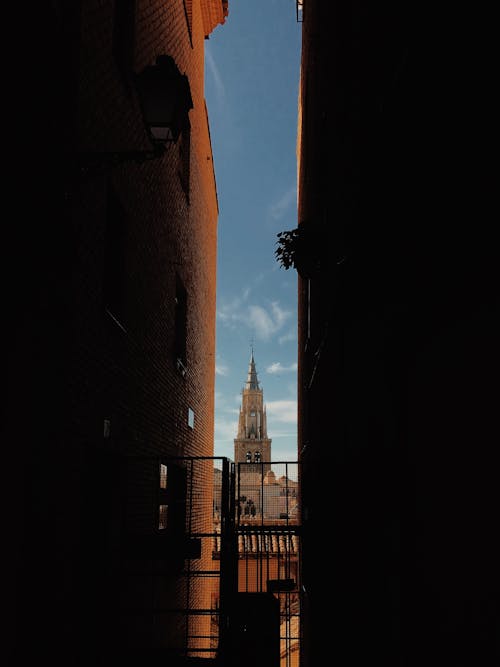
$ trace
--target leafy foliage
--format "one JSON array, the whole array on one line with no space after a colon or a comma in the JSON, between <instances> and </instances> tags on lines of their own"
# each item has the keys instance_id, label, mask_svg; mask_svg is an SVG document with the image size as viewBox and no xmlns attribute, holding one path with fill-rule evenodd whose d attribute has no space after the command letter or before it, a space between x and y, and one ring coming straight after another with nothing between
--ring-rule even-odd
<instances>
[{"instance_id":1,"label":"leafy foliage","mask_svg":"<svg viewBox=\"0 0 500 667\"><path fill-rule=\"evenodd\" d=\"M287 270L292 267L296 269L296 256L299 250L300 238L299 228L297 228L292 230L280 232L277 235L278 239L275 254L277 261Z\"/></svg>"},{"instance_id":2,"label":"leafy foliage","mask_svg":"<svg viewBox=\"0 0 500 667\"><path fill-rule=\"evenodd\" d=\"M315 273L320 267L320 257L323 250L318 235L317 227L303 222L296 228L278 233L277 247L275 251L275 257L284 269L295 268L302 277L309 277Z\"/></svg>"}]
</instances>

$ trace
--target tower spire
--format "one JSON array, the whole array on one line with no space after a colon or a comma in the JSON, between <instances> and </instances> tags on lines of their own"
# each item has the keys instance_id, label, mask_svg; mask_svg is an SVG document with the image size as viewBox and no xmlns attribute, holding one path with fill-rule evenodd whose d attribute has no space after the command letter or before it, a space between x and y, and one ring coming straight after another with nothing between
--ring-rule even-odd
<instances>
[{"instance_id":1,"label":"tower spire","mask_svg":"<svg viewBox=\"0 0 500 667\"><path fill-rule=\"evenodd\" d=\"M245 469L248 474L264 475L271 469L271 440L267 434L267 422L265 406L263 400L263 390L259 385L255 363L253 344L252 338L247 378L242 390L242 398L238 423L238 434L234 441L235 453L235 463L245 463L259 464Z\"/></svg>"},{"instance_id":2,"label":"tower spire","mask_svg":"<svg viewBox=\"0 0 500 667\"><path fill-rule=\"evenodd\" d=\"M251 350L251 354L248 371L247 378L245 385L245 389L255 390L259 390L259 384L255 364L253 347L253 343L252 341Z\"/></svg>"}]
</instances>

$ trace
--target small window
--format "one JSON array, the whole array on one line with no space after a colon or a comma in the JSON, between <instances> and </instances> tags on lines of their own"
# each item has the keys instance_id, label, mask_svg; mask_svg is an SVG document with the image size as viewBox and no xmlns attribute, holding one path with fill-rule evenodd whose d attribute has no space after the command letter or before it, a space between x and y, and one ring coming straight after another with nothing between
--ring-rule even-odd
<instances>
[{"instance_id":1,"label":"small window","mask_svg":"<svg viewBox=\"0 0 500 667\"><path fill-rule=\"evenodd\" d=\"M251 462L252 458L252 453L249 451L247 451L246 456L246 463Z\"/></svg>"},{"instance_id":2,"label":"small window","mask_svg":"<svg viewBox=\"0 0 500 667\"><path fill-rule=\"evenodd\" d=\"M159 498L157 507L158 517L157 525L159 530L165 530L170 536L184 537L187 528L186 521L187 479L187 473L186 469L178 465L169 462L167 466L168 470L167 489L160 489L158 493ZM161 482L161 467L160 469L160 484Z\"/></svg>"},{"instance_id":3,"label":"small window","mask_svg":"<svg viewBox=\"0 0 500 667\"><path fill-rule=\"evenodd\" d=\"M194 411L190 408L188 408L188 426L192 429L194 429L194 417L195 419Z\"/></svg>"},{"instance_id":4,"label":"small window","mask_svg":"<svg viewBox=\"0 0 500 667\"><path fill-rule=\"evenodd\" d=\"M168 505L164 504L163 504L159 506L159 522L158 526L159 530L165 530L167 527L168 509Z\"/></svg>"},{"instance_id":5,"label":"small window","mask_svg":"<svg viewBox=\"0 0 500 667\"><path fill-rule=\"evenodd\" d=\"M250 414L251 417L255 417L256 416L256 412L255 411L251 411Z\"/></svg>"},{"instance_id":6,"label":"small window","mask_svg":"<svg viewBox=\"0 0 500 667\"><path fill-rule=\"evenodd\" d=\"M160 464L160 488L163 489L167 489L167 482L168 476L167 478L168 472L167 465L163 464Z\"/></svg>"},{"instance_id":7,"label":"small window","mask_svg":"<svg viewBox=\"0 0 500 667\"><path fill-rule=\"evenodd\" d=\"M261 458L261 454L258 450L256 453L255 451L254 458L255 462L260 462Z\"/></svg>"}]
</instances>

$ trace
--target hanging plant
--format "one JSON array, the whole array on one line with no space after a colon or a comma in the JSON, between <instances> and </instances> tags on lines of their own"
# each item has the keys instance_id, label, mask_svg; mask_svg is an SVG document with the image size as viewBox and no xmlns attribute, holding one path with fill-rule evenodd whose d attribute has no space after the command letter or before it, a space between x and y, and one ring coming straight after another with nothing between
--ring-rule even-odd
<instances>
[{"instance_id":1,"label":"hanging plant","mask_svg":"<svg viewBox=\"0 0 500 667\"><path fill-rule=\"evenodd\" d=\"M302 222L298 227L292 230L279 232L277 235L278 239L276 243L277 247L275 251L275 255L277 260L284 269L294 268L302 277L307 278L311 276L319 267L320 263L319 250L320 246L319 239L315 239L312 232L313 228L311 225Z\"/></svg>"},{"instance_id":2,"label":"hanging plant","mask_svg":"<svg viewBox=\"0 0 500 667\"><path fill-rule=\"evenodd\" d=\"M297 228L292 230L279 232L277 235L278 239L275 254L277 260L286 271L291 267L296 268L295 262L298 249L299 237L299 229Z\"/></svg>"}]
</instances>

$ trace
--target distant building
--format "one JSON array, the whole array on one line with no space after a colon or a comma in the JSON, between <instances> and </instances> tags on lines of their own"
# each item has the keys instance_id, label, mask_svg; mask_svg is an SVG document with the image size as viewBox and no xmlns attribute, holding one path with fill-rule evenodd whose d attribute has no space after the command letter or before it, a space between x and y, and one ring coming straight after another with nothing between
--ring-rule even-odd
<instances>
[{"instance_id":1,"label":"distant building","mask_svg":"<svg viewBox=\"0 0 500 667\"><path fill-rule=\"evenodd\" d=\"M298 590L300 537L297 529L299 521L299 488L297 462L271 464L271 441L267 432L267 418L263 392L258 380L254 356L252 351L239 414L237 436L234 440L236 497L237 589L239 594L274 593L280 605L280 666L285 667L295 667L298 663L300 638L299 633L300 606ZM216 569L221 557L221 521L222 471L214 468L214 528L212 557ZM213 593L212 608L218 608L218 593Z\"/></svg>"},{"instance_id":2,"label":"distant building","mask_svg":"<svg viewBox=\"0 0 500 667\"><path fill-rule=\"evenodd\" d=\"M297 513L297 495L298 483L282 475L277 479L275 474L271 469L271 440L268 436L266 407L264 403L263 389L259 385L253 350L252 350L246 381L242 391L242 400L239 413L237 438L234 439L234 458L236 469L236 485L239 502L239 511L242 516L250 519L257 516L266 519L290 518Z\"/></svg>"},{"instance_id":3,"label":"distant building","mask_svg":"<svg viewBox=\"0 0 500 667\"><path fill-rule=\"evenodd\" d=\"M263 465L248 467L246 473L255 472L261 474L270 471L271 451L271 440L267 435L267 418L266 409L263 399L263 390L259 385L253 351L252 350L247 377L242 393L242 399L239 416L237 437L234 441L234 460L236 464L243 463L263 463Z\"/></svg>"}]
</instances>

